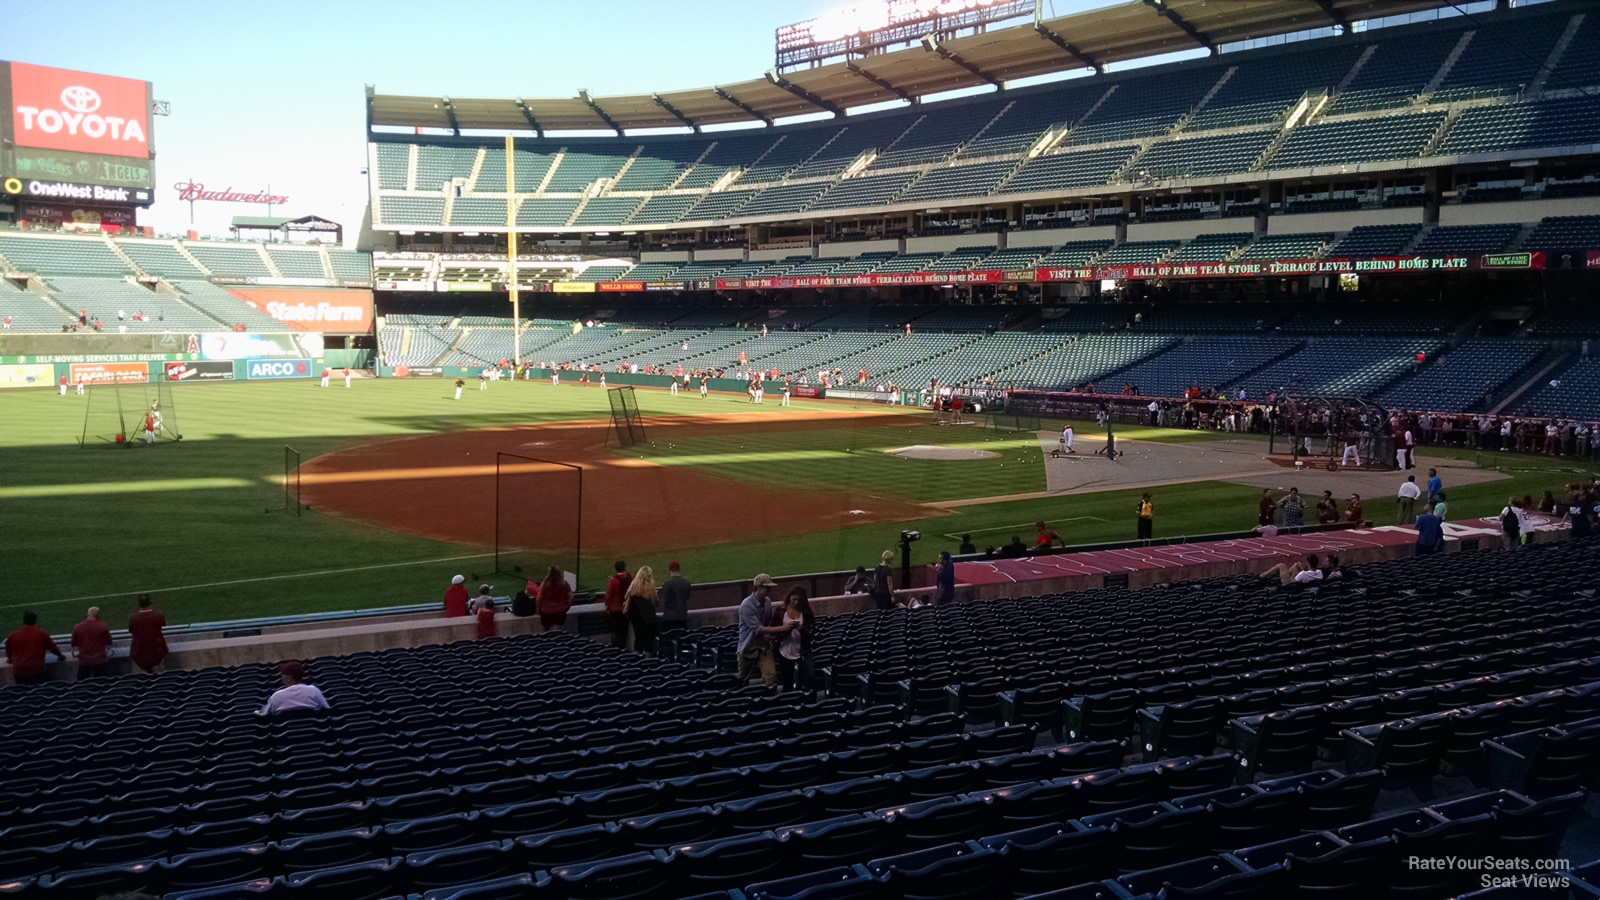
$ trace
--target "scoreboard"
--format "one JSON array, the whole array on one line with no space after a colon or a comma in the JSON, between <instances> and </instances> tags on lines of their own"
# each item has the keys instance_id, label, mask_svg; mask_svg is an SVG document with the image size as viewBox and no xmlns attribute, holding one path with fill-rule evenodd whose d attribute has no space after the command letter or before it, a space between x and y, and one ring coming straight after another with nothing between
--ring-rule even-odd
<instances>
[{"instance_id":1,"label":"scoreboard","mask_svg":"<svg viewBox=\"0 0 1600 900\"><path fill-rule=\"evenodd\" d=\"M12 206L17 218L45 222L133 226L134 208L151 205L154 195L151 85L145 81L16 62L0 62L0 169L0 201Z\"/></svg>"}]
</instances>

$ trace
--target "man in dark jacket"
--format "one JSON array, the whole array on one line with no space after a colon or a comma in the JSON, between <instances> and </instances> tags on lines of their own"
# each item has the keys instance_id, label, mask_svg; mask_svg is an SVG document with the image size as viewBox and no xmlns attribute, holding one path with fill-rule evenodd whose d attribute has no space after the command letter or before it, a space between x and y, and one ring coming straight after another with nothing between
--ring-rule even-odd
<instances>
[{"instance_id":1,"label":"man in dark jacket","mask_svg":"<svg viewBox=\"0 0 1600 900\"><path fill-rule=\"evenodd\" d=\"M603 599L606 618L611 635L611 643L613 647L627 648L629 622L624 610L626 595L632 581L632 575L627 571L625 561L619 560L614 563L615 573L608 582Z\"/></svg>"},{"instance_id":2,"label":"man in dark jacket","mask_svg":"<svg viewBox=\"0 0 1600 900\"><path fill-rule=\"evenodd\" d=\"M679 562L673 561L669 563L669 578L660 586L660 594L664 616L660 627L663 632L688 628L687 614L692 585L681 573Z\"/></svg>"},{"instance_id":3,"label":"man in dark jacket","mask_svg":"<svg viewBox=\"0 0 1600 900\"><path fill-rule=\"evenodd\" d=\"M954 563L948 551L941 551L939 561L936 566L936 605L944 605L955 601L955 570Z\"/></svg>"}]
</instances>

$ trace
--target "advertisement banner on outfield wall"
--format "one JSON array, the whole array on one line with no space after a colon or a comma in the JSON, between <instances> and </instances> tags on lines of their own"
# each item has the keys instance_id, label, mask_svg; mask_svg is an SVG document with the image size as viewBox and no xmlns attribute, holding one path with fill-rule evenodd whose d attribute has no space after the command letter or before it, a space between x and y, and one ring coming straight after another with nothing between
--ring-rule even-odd
<instances>
[{"instance_id":1,"label":"advertisement banner on outfield wall","mask_svg":"<svg viewBox=\"0 0 1600 900\"><path fill-rule=\"evenodd\" d=\"M393 377L437 377L443 375L443 367L417 367L401 365L394 367L392 373Z\"/></svg>"},{"instance_id":2,"label":"advertisement banner on outfield wall","mask_svg":"<svg viewBox=\"0 0 1600 900\"><path fill-rule=\"evenodd\" d=\"M320 368L311 360L301 359L255 359L245 361L246 378L250 380L309 378L320 372Z\"/></svg>"},{"instance_id":3,"label":"advertisement banner on outfield wall","mask_svg":"<svg viewBox=\"0 0 1600 900\"><path fill-rule=\"evenodd\" d=\"M824 390L816 386L808 385L793 385L791 391L792 395L799 398L819 398L824 396Z\"/></svg>"},{"instance_id":4,"label":"advertisement banner on outfield wall","mask_svg":"<svg viewBox=\"0 0 1600 900\"><path fill-rule=\"evenodd\" d=\"M229 381L235 379L234 364L230 361L200 361L196 362L169 362L164 364L165 379L172 382Z\"/></svg>"},{"instance_id":5,"label":"advertisement banner on outfield wall","mask_svg":"<svg viewBox=\"0 0 1600 900\"><path fill-rule=\"evenodd\" d=\"M87 383L144 383L149 381L149 367L147 363L139 362L126 362L122 363L92 363L70 364L69 380L74 384L81 381Z\"/></svg>"},{"instance_id":6,"label":"advertisement banner on outfield wall","mask_svg":"<svg viewBox=\"0 0 1600 900\"><path fill-rule=\"evenodd\" d=\"M555 282L551 283L551 291L559 294L566 293L592 293L596 292L596 284L588 282Z\"/></svg>"},{"instance_id":7,"label":"advertisement banner on outfield wall","mask_svg":"<svg viewBox=\"0 0 1600 900\"><path fill-rule=\"evenodd\" d=\"M373 323L373 300L371 291L350 289L328 290L285 290L233 288L229 292L247 304L297 331L339 334L366 334L371 332Z\"/></svg>"},{"instance_id":8,"label":"advertisement banner on outfield wall","mask_svg":"<svg viewBox=\"0 0 1600 900\"><path fill-rule=\"evenodd\" d=\"M55 366L46 364L22 364L20 365L0 365L0 389L30 387L56 384Z\"/></svg>"},{"instance_id":9,"label":"advertisement banner on outfield wall","mask_svg":"<svg viewBox=\"0 0 1600 900\"><path fill-rule=\"evenodd\" d=\"M643 292L646 286L640 282L603 282L596 284L596 291L601 293L624 292Z\"/></svg>"},{"instance_id":10,"label":"advertisement banner on outfield wall","mask_svg":"<svg viewBox=\"0 0 1600 900\"><path fill-rule=\"evenodd\" d=\"M200 344L203 358L207 360L237 360L267 358L295 358L314 359L323 357L324 342L320 332L285 334L259 334L244 332L228 332L202 334Z\"/></svg>"},{"instance_id":11,"label":"advertisement banner on outfield wall","mask_svg":"<svg viewBox=\"0 0 1600 900\"><path fill-rule=\"evenodd\" d=\"M1590 250L1587 255L1586 266L1591 269L1600 269L1600 250Z\"/></svg>"}]
</instances>

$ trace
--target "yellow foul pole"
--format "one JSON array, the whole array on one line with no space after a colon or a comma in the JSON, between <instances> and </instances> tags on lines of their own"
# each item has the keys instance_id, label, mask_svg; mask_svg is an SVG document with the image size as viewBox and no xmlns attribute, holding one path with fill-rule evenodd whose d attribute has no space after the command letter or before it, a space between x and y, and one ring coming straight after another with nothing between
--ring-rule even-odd
<instances>
[{"instance_id":1,"label":"yellow foul pole","mask_svg":"<svg viewBox=\"0 0 1600 900\"><path fill-rule=\"evenodd\" d=\"M515 226L516 213L510 195L514 194L515 179L514 170L514 137L508 134L505 138L505 184L508 195L507 203L508 251L508 275L510 299L512 304L514 321L513 332L514 343L512 356L514 367L520 367L520 335L521 327L519 281L517 266L518 248Z\"/></svg>"}]
</instances>

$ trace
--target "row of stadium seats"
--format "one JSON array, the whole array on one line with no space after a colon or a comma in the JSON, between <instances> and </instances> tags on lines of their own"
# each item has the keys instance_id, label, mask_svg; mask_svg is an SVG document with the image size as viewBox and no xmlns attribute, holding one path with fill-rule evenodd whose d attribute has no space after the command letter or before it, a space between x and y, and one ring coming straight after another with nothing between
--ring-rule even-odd
<instances>
[{"instance_id":1,"label":"row of stadium seats","mask_svg":"<svg viewBox=\"0 0 1600 900\"><path fill-rule=\"evenodd\" d=\"M230 279L280 277L366 284L372 280L369 254L352 252L336 247L227 243L15 233L0 231L0 265L7 271L44 275L119 277L135 275L159 276L177 280L201 280L211 277Z\"/></svg>"},{"instance_id":2,"label":"row of stadium seats","mask_svg":"<svg viewBox=\"0 0 1600 900\"><path fill-rule=\"evenodd\" d=\"M136 890L186 900L243 897L593 898L855 896L975 898L997 896L1283 896L1401 888L1419 897L1450 896L1479 884L1476 871L1405 866L1406 858L1456 854L1569 861L1580 886L1595 878L1592 840L1573 823L1593 809L1584 788L1600 775L1600 623L1583 586L1597 574L1593 538L1504 553L1455 553L1350 567L1341 579L1304 587L1238 576L1141 591L1118 589L819 618L811 645L815 680L783 696L735 684L733 626L669 633L659 658L643 658L564 633L317 658L308 666L333 709L265 719L253 715L273 679L262 665L0 689L0 727L18 746L0 782L11 802L0 815L0 877L12 897L78 897ZM67 735L78 738L72 758L57 749Z\"/></svg>"},{"instance_id":3,"label":"row of stadium seats","mask_svg":"<svg viewBox=\"0 0 1600 900\"><path fill-rule=\"evenodd\" d=\"M1421 305L1355 305L1307 307L1293 314L1272 304L1074 305L1039 330L986 333L990 311L964 307L883 307L822 310L792 330L767 333L730 327L739 311L691 308L640 313L640 323L573 331L568 323L547 321L523 326L522 358L537 362L609 368L621 365L724 369L733 374L775 370L786 376L840 369L848 382L865 369L869 382L919 386L935 378L944 383L970 383L985 379L1057 389L1110 379L1104 390L1128 383L1147 396L1176 396L1191 385L1233 391L1244 387L1253 398L1284 391L1371 396L1393 407L1480 411L1486 401L1520 385L1534 359L1568 359L1569 368L1528 398L1529 409L1589 418L1600 412L1583 394L1595 387L1597 374L1573 353L1537 339L1476 339L1446 349L1445 338L1465 314ZM388 316L379 331L384 358L390 365L482 365L509 357L512 331L506 319ZM1590 309L1557 309L1524 329L1529 336L1569 340L1600 335L1600 320Z\"/></svg>"},{"instance_id":4,"label":"row of stadium seats","mask_svg":"<svg viewBox=\"0 0 1600 900\"><path fill-rule=\"evenodd\" d=\"M1451 19L1397 33L1364 32L1359 42L1332 39L1188 64L1185 77L1143 72L1069 81L1004 96L970 98L831 123L782 128L781 133L648 139L543 139L518 152L518 191L573 195L525 199L519 223L543 227L598 227L793 215L800 212L1029 194L1156 178L1199 178L1415 158L1426 152L1453 155L1593 144L1598 139L1595 100L1586 92L1600 76L1600 50L1582 38L1595 32L1590 18L1562 9L1520 12L1486 27ZM504 220L504 198L476 198L474 194L504 192L504 150L452 145L375 144L378 221L399 224L496 224ZM446 199L430 195L455 182L465 186L445 221ZM1497 101L1468 108L1447 122L1446 103ZM601 196L578 200L595 182L604 182ZM1545 73L1542 63L1559 48L1555 68Z\"/></svg>"},{"instance_id":5,"label":"row of stadium seats","mask_svg":"<svg viewBox=\"0 0 1600 900\"><path fill-rule=\"evenodd\" d=\"M100 320L103 331L141 333L217 331L241 325L252 331L287 331L287 326L206 280L175 280L167 283L173 292L163 292L120 278L50 276L23 290L8 279L0 279L0 318L10 319L9 330L28 332L59 332L65 324L77 324L81 316Z\"/></svg>"},{"instance_id":6,"label":"row of stadium seats","mask_svg":"<svg viewBox=\"0 0 1600 900\"><path fill-rule=\"evenodd\" d=\"M697 261L693 263L649 262L618 271L615 266L593 267L576 277L581 281L635 281L649 283L809 276L974 271L1011 271L1041 268L1292 259L1334 259L1407 254L1439 255L1495 253L1524 248L1558 255L1600 248L1600 216L1569 216L1544 218L1520 241L1526 226L1514 224L1442 226L1358 226L1340 236L1330 233L1283 233L1254 237L1248 233L1205 234L1187 241L1079 241L1062 245L997 249L985 246L964 247L944 253L874 251L850 256L795 256L769 261L726 259Z\"/></svg>"}]
</instances>

